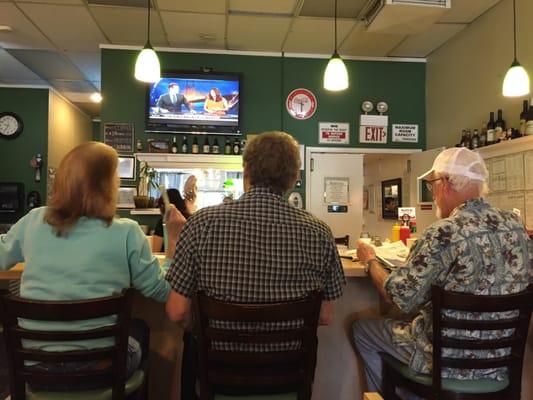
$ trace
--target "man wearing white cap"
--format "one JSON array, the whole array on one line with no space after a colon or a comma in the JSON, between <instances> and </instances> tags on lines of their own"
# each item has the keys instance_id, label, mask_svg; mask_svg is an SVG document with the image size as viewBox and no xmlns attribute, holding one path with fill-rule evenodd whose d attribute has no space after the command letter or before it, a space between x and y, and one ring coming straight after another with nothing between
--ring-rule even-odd
<instances>
[{"instance_id":1,"label":"man wearing white cap","mask_svg":"<svg viewBox=\"0 0 533 400\"><path fill-rule=\"evenodd\" d=\"M522 291L527 287L533 267L533 246L529 240L523 224L514 213L492 207L482 197L486 190L487 169L480 155L465 148L450 148L440 153L436 158L431 169L420 177L432 193L439 220L427 228L416 243L405 265L388 273L375 258L374 248L362 243L358 244L358 258L367 262L369 275L383 297L404 312L416 315L411 320L403 321L390 319L358 320L353 323L353 339L364 363L369 390L381 392L381 362L378 352L389 353L418 373L430 374L431 370L432 343L431 285L435 284L447 290L482 295L502 295ZM505 379L506 370L496 369L477 371L465 369L447 369L442 372L444 378L467 379L491 378L500 380ZM481 358L505 355L506 348L487 351L444 349L443 356L452 357L465 350L472 356ZM479 338L480 332L450 330L449 335L456 338L466 334L469 339ZM486 333L486 337L499 338L506 332L492 331ZM501 314L483 315L484 320L502 318Z\"/></svg>"}]
</instances>

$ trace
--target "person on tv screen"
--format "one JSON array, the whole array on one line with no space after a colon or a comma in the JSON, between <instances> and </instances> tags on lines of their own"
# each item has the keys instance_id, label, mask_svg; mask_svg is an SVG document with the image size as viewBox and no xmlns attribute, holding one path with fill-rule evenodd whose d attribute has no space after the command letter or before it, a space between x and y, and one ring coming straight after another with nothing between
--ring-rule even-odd
<instances>
[{"instance_id":1,"label":"person on tv screen","mask_svg":"<svg viewBox=\"0 0 533 400\"><path fill-rule=\"evenodd\" d=\"M168 93L161 95L157 101L156 105L162 112L181 113L182 111L182 105L186 106L189 112L194 113L193 108L191 104L183 94L179 93L180 89L179 85L176 83L170 83L168 86Z\"/></svg>"},{"instance_id":2,"label":"person on tv screen","mask_svg":"<svg viewBox=\"0 0 533 400\"><path fill-rule=\"evenodd\" d=\"M229 108L227 100L222 96L219 89L214 86L209 92L205 99L204 106L204 111L211 114L224 115Z\"/></svg>"}]
</instances>

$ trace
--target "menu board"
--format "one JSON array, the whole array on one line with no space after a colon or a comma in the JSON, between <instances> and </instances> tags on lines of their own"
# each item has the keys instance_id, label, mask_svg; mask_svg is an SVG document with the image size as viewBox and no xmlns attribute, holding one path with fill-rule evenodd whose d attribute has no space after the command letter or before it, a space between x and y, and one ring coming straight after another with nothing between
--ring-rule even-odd
<instances>
[{"instance_id":1,"label":"menu board","mask_svg":"<svg viewBox=\"0 0 533 400\"><path fill-rule=\"evenodd\" d=\"M134 149L134 123L104 123L104 143L114 148L117 152L122 153L133 153Z\"/></svg>"}]
</instances>

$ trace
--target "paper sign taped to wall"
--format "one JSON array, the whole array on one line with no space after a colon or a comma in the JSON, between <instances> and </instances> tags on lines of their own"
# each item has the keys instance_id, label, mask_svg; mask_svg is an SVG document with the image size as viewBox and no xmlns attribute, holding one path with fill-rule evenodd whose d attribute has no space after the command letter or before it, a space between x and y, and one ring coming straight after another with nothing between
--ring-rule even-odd
<instances>
[{"instance_id":1,"label":"paper sign taped to wall","mask_svg":"<svg viewBox=\"0 0 533 400\"><path fill-rule=\"evenodd\" d=\"M392 124L392 142L399 142L418 143L418 125L414 124Z\"/></svg>"}]
</instances>

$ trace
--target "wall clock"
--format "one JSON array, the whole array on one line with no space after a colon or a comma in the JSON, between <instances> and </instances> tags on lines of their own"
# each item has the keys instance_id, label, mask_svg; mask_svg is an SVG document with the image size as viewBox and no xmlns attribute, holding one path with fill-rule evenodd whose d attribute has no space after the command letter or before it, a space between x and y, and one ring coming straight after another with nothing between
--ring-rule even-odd
<instances>
[{"instance_id":1,"label":"wall clock","mask_svg":"<svg viewBox=\"0 0 533 400\"><path fill-rule=\"evenodd\" d=\"M313 93L309 90L304 88L299 88L290 92L286 100L286 106L287 110L292 117L296 119L303 120L309 119L315 112L317 108L317 102L316 98Z\"/></svg>"},{"instance_id":2,"label":"wall clock","mask_svg":"<svg viewBox=\"0 0 533 400\"><path fill-rule=\"evenodd\" d=\"M13 139L17 137L23 130L23 122L21 118L16 114L12 112L0 112L0 137L8 139Z\"/></svg>"}]
</instances>

